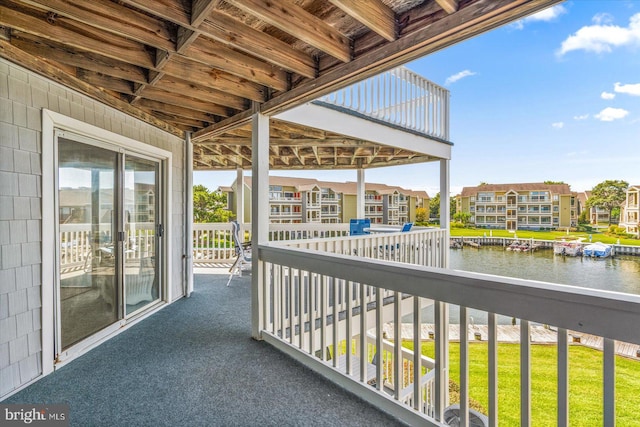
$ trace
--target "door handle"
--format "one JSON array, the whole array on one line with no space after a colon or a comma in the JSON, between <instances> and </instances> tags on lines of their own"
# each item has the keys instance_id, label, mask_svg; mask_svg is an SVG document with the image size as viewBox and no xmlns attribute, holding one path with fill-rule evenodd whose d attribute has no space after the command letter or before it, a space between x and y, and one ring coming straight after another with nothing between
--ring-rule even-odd
<instances>
[{"instance_id":1,"label":"door handle","mask_svg":"<svg viewBox=\"0 0 640 427\"><path fill-rule=\"evenodd\" d=\"M164 232L164 228L163 224L158 224L157 227L157 233L158 237L163 237Z\"/></svg>"}]
</instances>

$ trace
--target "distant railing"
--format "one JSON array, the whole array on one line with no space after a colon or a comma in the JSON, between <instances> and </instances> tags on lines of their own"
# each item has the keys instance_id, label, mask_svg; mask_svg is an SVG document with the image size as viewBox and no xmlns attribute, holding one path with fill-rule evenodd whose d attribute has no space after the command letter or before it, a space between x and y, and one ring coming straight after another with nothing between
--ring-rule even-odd
<instances>
[{"instance_id":1,"label":"distant railing","mask_svg":"<svg viewBox=\"0 0 640 427\"><path fill-rule=\"evenodd\" d=\"M93 236L90 223L77 223L73 224L60 224L59 228L60 236L60 248L59 259L61 272L79 267L90 268L89 262L91 257L101 250L106 254L112 253L113 243L110 231L101 231L99 236ZM140 259L148 256L154 251L155 237L155 228L153 223L128 223L125 238L125 259ZM111 230L111 223L104 223L99 225L99 230Z\"/></svg>"},{"instance_id":2,"label":"distant railing","mask_svg":"<svg viewBox=\"0 0 640 427\"><path fill-rule=\"evenodd\" d=\"M220 262L232 260L236 256L231 235L232 228L230 223L193 223L194 246L193 251L194 262ZM339 237L349 235L349 224L337 223L330 224L316 223L290 223L286 224L269 224L269 241L275 241ZM242 224L243 236L244 241L251 241L251 224Z\"/></svg>"},{"instance_id":3,"label":"distant railing","mask_svg":"<svg viewBox=\"0 0 640 427\"><path fill-rule=\"evenodd\" d=\"M352 111L364 116L423 134L445 140L449 140L449 91L404 67L399 67L389 71L370 78L319 98L316 103L325 104Z\"/></svg>"}]
</instances>

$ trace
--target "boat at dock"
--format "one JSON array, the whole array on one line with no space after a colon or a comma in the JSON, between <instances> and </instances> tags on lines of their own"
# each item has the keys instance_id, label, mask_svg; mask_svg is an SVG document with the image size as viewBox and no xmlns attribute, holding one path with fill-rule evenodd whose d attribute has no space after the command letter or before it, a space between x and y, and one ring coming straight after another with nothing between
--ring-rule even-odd
<instances>
[{"instance_id":1,"label":"boat at dock","mask_svg":"<svg viewBox=\"0 0 640 427\"><path fill-rule=\"evenodd\" d=\"M554 255L571 256L580 256L582 253L582 244L577 241L559 241L554 243L553 247Z\"/></svg>"},{"instance_id":2,"label":"boat at dock","mask_svg":"<svg viewBox=\"0 0 640 427\"><path fill-rule=\"evenodd\" d=\"M467 240L463 240L463 245L469 246L473 248L478 249L481 247L481 244L473 241Z\"/></svg>"},{"instance_id":3,"label":"boat at dock","mask_svg":"<svg viewBox=\"0 0 640 427\"><path fill-rule=\"evenodd\" d=\"M542 246L538 243L536 243L532 240L530 241L515 241L510 244L506 249L507 251L522 252L532 252L540 248Z\"/></svg>"},{"instance_id":4,"label":"boat at dock","mask_svg":"<svg viewBox=\"0 0 640 427\"><path fill-rule=\"evenodd\" d=\"M599 242L595 242L597 243L590 244L584 247L583 252L583 256L587 257L600 258L604 258L608 257L612 255L612 246Z\"/></svg>"}]
</instances>

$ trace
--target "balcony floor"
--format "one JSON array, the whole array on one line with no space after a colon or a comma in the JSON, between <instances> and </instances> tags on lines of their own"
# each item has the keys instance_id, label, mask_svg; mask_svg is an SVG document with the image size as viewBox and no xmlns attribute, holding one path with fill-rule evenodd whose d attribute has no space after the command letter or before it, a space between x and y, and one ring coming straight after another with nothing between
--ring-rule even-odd
<instances>
[{"instance_id":1,"label":"balcony floor","mask_svg":"<svg viewBox=\"0 0 640 427\"><path fill-rule=\"evenodd\" d=\"M225 287L227 276L207 274L195 275L195 291L189 299L181 299L6 400L2 403L66 403L70 405L71 425L145 426L165 426L252 426L256 425L389 426L402 424L291 359L265 343L250 338L250 278L246 272L244 278L234 278L229 288Z\"/></svg>"}]
</instances>

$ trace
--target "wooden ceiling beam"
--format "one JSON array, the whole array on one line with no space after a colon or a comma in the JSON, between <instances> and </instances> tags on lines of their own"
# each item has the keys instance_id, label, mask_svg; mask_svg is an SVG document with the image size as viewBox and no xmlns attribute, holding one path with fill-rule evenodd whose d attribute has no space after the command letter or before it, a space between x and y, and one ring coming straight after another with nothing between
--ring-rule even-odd
<instances>
[{"instance_id":1,"label":"wooden ceiling beam","mask_svg":"<svg viewBox=\"0 0 640 427\"><path fill-rule=\"evenodd\" d=\"M102 90L62 71L56 67L38 59L31 55L15 47L6 41L0 39L0 57L4 57L10 61L22 66L47 77L61 84L79 91L107 105L117 109L124 113L148 123L156 127L184 139L184 132L181 130L123 101L114 97Z\"/></svg>"},{"instance_id":2,"label":"wooden ceiling beam","mask_svg":"<svg viewBox=\"0 0 640 427\"><path fill-rule=\"evenodd\" d=\"M449 14L451 14L457 11L458 9L458 0L435 0L438 4L443 10Z\"/></svg>"},{"instance_id":3,"label":"wooden ceiling beam","mask_svg":"<svg viewBox=\"0 0 640 427\"><path fill-rule=\"evenodd\" d=\"M115 91L123 94L132 95L134 90L132 82L97 73L93 71L78 69L76 75L77 77L86 82L92 85L106 89Z\"/></svg>"},{"instance_id":4,"label":"wooden ceiling beam","mask_svg":"<svg viewBox=\"0 0 640 427\"><path fill-rule=\"evenodd\" d=\"M304 82L285 93L277 96L261 105L262 114L272 115L314 99L348 85L372 76L479 34L562 1L562 0L492 0L473 3L426 26L424 22L413 32L403 35L394 41L373 49L359 56L350 62L337 65L321 74L318 78ZM199 136L205 135L210 130L206 128L198 132Z\"/></svg>"},{"instance_id":5,"label":"wooden ceiling beam","mask_svg":"<svg viewBox=\"0 0 640 427\"><path fill-rule=\"evenodd\" d=\"M213 115L190 109L183 106L178 106L148 99L142 98L136 105L147 110L157 111L167 113L176 116L208 123L212 123L216 121Z\"/></svg>"},{"instance_id":6,"label":"wooden ceiling beam","mask_svg":"<svg viewBox=\"0 0 640 427\"><path fill-rule=\"evenodd\" d=\"M150 86L144 92L144 98L145 98L178 106L183 106L188 105L190 109L193 109L199 111L224 117L227 113L227 108L207 102L203 101L178 93L169 92Z\"/></svg>"},{"instance_id":7,"label":"wooden ceiling beam","mask_svg":"<svg viewBox=\"0 0 640 427\"><path fill-rule=\"evenodd\" d=\"M194 60L223 71L268 87L283 91L288 89L287 77L286 72L267 63L231 49L210 39L200 38L193 42L189 48L185 51L185 55Z\"/></svg>"},{"instance_id":8,"label":"wooden ceiling beam","mask_svg":"<svg viewBox=\"0 0 640 427\"><path fill-rule=\"evenodd\" d=\"M176 123L184 126L188 126L192 128L200 129L200 128L204 127L206 122L201 121L187 118L160 111L153 111L153 114L160 118L169 122Z\"/></svg>"},{"instance_id":9,"label":"wooden ceiling beam","mask_svg":"<svg viewBox=\"0 0 640 427\"><path fill-rule=\"evenodd\" d=\"M92 0L88 2L81 2L65 0L20 0L21 2L35 6L75 20L110 33L131 39L151 46L169 51L175 51L175 36L165 23L148 15L118 4L109 0Z\"/></svg>"},{"instance_id":10,"label":"wooden ceiling beam","mask_svg":"<svg viewBox=\"0 0 640 427\"><path fill-rule=\"evenodd\" d=\"M391 8L386 5L380 0L355 1L351 0L330 0L334 5L384 38L390 42L396 39L396 23L395 14Z\"/></svg>"},{"instance_id":11,"label":"wooden ceiling beam","mask_svg":"<svg viewBox=\"0 0 640 427\"><path fill-rule=\"evenodd\" d=\"M224 0L228 3L246 12L310 45L344 62L349 62L352 58L351 40L325 22L294 3L283 0Z\"/></svg>"},{"instance_id":12,"label":"wooden ceiling beam","mask_svg":"<svg viewBox=\"0 0 640 427\"><path fill-rule=\"evenodd\" d=\"M198 99L223 106L228 107L229 113L224 117L227 117L233 114L233 109L238 110L242 110L246 108L246 104L242 98L224 93L215 89L179 79L173 76L169 76L165 75L155 86L161 89L171 92L187 94L192 93L198 96L191 96Z\"/></svg>"},{"instance_id":13,"label":"wooden ceiling beam","mask_svg":"<svg viewBox=\"0 0 640 427\"><path fill-rule=\"evenodd\" d=\"M312 57L293 48L288 44L261 31L256 30L219 11L214 11L209 16L198 28L203 36L210 38L233 48L265 60L286 70L292 71L306 77L312 78L316 77L317 73L315 62Z\"/></svg>"},{"instance_id":14,"label":"wooden ceiling beam","mask_svg":"<svg viewBox=\"0 0 640 427\"><path fill-rule=\"evenodd\" d=\"M270 137L269 141L270 145L277 146L287 146L299 148L310 147L314 146L323 148L334 147L346 148L351 147L358 148L375 144L361 141L362 140L354 140L342 137L343 138L321 140L317 139L302 139L278 138ZM208 145L225 144L251 147L251 142L250 137L242 137L222 136L206 140L198 141L204 145Z\"/></svg>"},{"instance_id":15,"label":"wooden ceiling beam","mask_svg":"<svg viewBox=\"0 0 640 427\"><path fill-rule=\"evenodd\" d=\"M195 27L199 27L202 23L219 4L221 2L218 0L192 0L191 7L191 15L190 22L191 26Z\"/></svg>"},{"instance_id":16,"label":"wooden ceiling beam","mask_svg":"<svg viewBox=\"0 0 640 427\"><path fill-rule=\"evenodd\" d=\"M189 2L179 1L138 0L119 0L122 2L138 9L182 26L189 27L191 20L191 9L187 9L187 5L191 5Z\"/></svg>"},{"instance_id":17,"label":"wooden ceiling beam","mask_svg":"<svg viewBox=\"0 0 640 427\"><path fill-rule=\"evenodd\" d=\"M142 84L147 81L147 75L143 68L119 61L90 52L79 51L67 48L57 43L47 40L25 33L14 31L11 40L11 44L28 53L46 60L47 58L52 57L58 62L80 68L93 71L116 78L124 79L133 82Z\"/></svg>"},{"instance_id":18,"label":"wooden ceiling beam","mask_svg":"<svg viewBox=\"0 0 640 427\"><path fill-rule=\"evenodd\" d=\"M82 50L105 56L114 59L147 68L154 68L153 59L145 49L143 44L114 35L107 40L95 29L86 25L63 18L51 24L45 19L40 19L0 5L0 25L15 29Z\"/></svg>"},{"instance_id":19,"label":"wooden ceiling beam","mask_svg":"<svg viewBox=\"0 0 640 427\"><path fill-rule=\"evenodd\" d=\"M176 55L173 59L166 64L163 70L166 74L205 86L220 90L226 93L245 98L262 103L266 98L266 88L262 86L230 74L212 68L199 62L194 61L182 56Z\"/></svg>"}]
</instances>

